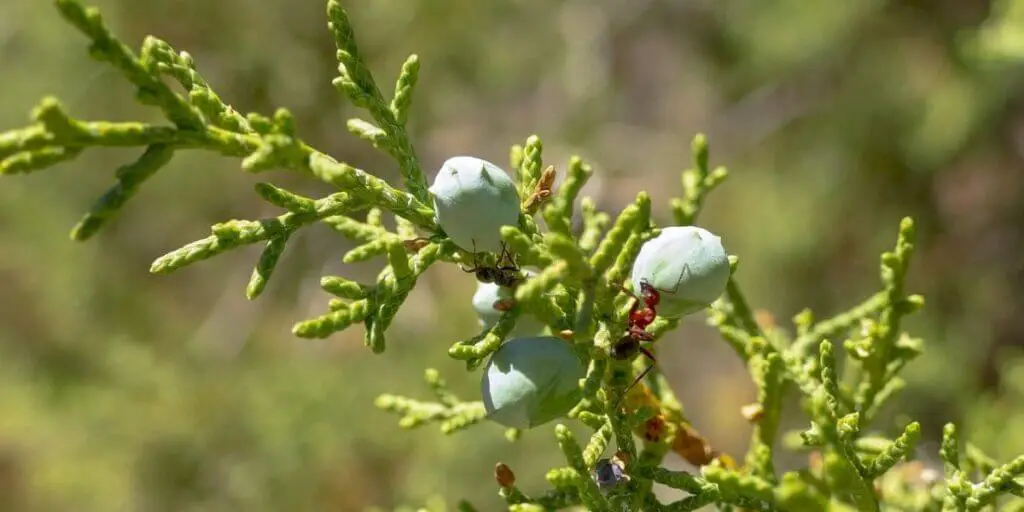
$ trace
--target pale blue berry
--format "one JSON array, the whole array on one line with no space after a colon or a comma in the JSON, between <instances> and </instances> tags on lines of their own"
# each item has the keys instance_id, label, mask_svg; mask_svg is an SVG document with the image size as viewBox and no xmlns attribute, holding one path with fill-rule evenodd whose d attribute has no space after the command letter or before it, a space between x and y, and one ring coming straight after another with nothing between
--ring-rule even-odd
<instances>
[{"instance_id":1,"label":"pale blue berry","mask_svg":"<svg viewBox=\"0 0 1024 512\"><path fill-rule=\"evenodd\" d=\"M514 183L507 173L495 164L470 156L457 156L449 159L443 164L429 190L433 199L433 204L438 223L454 243L464 250L471 251L500 253L501 249L500 227L508 225L517 226L520 212L520 199Z\"/></svg>"},{"instance_id":2,"label":"pale blue berry","mask_svg":"<svg viewBox=\"0 0 1024 512\"><path fill-rule=\"evenodd\" d=\"M478 281L477 289L472 299L473 306L478 315L481 328L489 328L496 324L502 314L503 305L511 305L514 299L514 292L512 288L500 286L495 283L483 283ZM510 337L538 335L545 329L545 325L533 315L526 313L520 315ZM535 271L523 270L524 276L528 277L536 275Z\"/></svg>"},{"instance_id":3,"label":"pale blue berry","mask_svg":"<svg viewBox=\"0 0 1024 512\"><path fill-rule=\"evenodd\" d=\"M481 383L481 394L489 419L509 428L527 429L539 426L565 415L580 399L579 380L585 376L584 366L567 342L551 336L513 338L502 345L493 355L485 368Z\"/></svg>"},{"instance_id":4,"label":"pale blue berry","mask_svg":"<svg viewBox=\"0 0 1024 512\"><path fill-rule=\"evenodd\" d=\"M632 268L632 282L635 292L639 294L644 279L660 293L660 301L657 307L658 315L670 318L686 315L703 309L720 297L730 276L728 256L719 237L704 229L694 226L676 226L663 228L658 236L646 242L641 248Z\"/></svg>"}]
</instances>

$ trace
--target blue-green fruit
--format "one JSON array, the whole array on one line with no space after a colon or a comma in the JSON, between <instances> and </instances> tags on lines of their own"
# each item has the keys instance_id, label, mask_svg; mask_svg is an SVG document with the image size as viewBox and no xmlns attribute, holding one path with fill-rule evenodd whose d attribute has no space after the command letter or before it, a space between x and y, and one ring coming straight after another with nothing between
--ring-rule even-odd
<instances>
[{"instance_id":1,"label":"blue-green fruit","mask_svg":"<svg viewBox=\"0 0 1024 512\"><path fill-rule=\"evenodd\" d=\"M660 292L660 302L657 308L658 315L668 318L683 316L703 309L720 297L724 290L730 275L728 256L719 237L704 229L694 226L673 226L662 229L660 234L643 245L634 263L632 271L632 282L635 292L639 293L642 280L646 280Z\"/></svg>"},{"instance_id":2,"label":"blue-green fruit","mask_svg":"<svg viewBox=\"0 0 1024 512\"><path fill-rule=\"evenodd\" d=\"M501 301L511 301L515 298L513 289L500 286L494 283L482 283L478 281L477 289L472 299L473 306L478 315L481 327L489 328L496 324L502 314L500 310L494 308L495 303ZM510 337L539 335L546 326L532 314L525 313L520 315ZM523 274L527 277L537 275L534 271L523 270Z\"/></svg>"},{"instance_id":3,"label":"blue-green fruit","mask_svg":"<svg viewBox=\"0 0 1024 512\"><path fill-rule=\"evenodd\" d=\"M447 160L438 172L430 189L438 223L456 245L467 251L490 252L497 253L501 251L500 227L508 225L517 226L520 212L520 199L514 183L507 173L495 164L471 156L456 156Z\"/></svg>"},{"instance_id":4,"label":"blue-green fruit","mask_svg":"<svg viewBox=\"0 0 1024 512\"><path fill-rule=\"evenodd\" d=\"M580 399L579 380L585 376L585 369L568 342L551 336L513 338L503 344L492 356L485 369L481 383L481 394L489 419L510 428L527 429L539 426L565 415Z\"/></svg>"}]
</instances>

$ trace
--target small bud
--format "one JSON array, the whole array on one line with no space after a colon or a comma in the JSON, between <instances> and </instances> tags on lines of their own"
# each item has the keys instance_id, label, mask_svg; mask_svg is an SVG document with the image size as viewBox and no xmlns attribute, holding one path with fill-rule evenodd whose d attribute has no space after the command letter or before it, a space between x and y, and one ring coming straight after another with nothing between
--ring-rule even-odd
<instances>
[{"instance_id":1,"label":"small bud","mask_svg":"<svg viewBox=\"0 0 1024 512\"><path fill-rule=\"evenodd\" d=\"M620 464L623 468L628 465L631 459L629 454L625 451L619 450L614 455L612 459L613 462Z\"/></svg>"},{"instance_id":2,"label":"small bud","mask_svg":"<svg viewBox=\"0 0 1024 512\"><path fill-rule=\"evenodd\" d=\"M514 428L510 428L505 430L505 436L506 440L510 442L514 442L518 441L521 437L522 431L518 429Z\"/></svg>"},{"instance_id":3,"label":"small bud","mask_svg":"<svg viewBox=\"0 0 1024 512\"><path fill-rule=\"evenodd\" d=\"M557 338L549 336L514 338L504 343L493 355L485 368L481 382L481 392L488 418L506 427L524 429L533 428L563 416L579 401L580 391L578 383L585 375L585 368L570 345Z\"/></svg>"},{"instance_id":4,"label":"small bud","mask_svg":"<svg viewBox=\"0 0 1024 512\"><path fill-rule=\"evenodd\" d=\"M553 165L549 165L542 173L536 188L537 191L545 191L550 192L552 189L556 175L555 167Z\"/></svg>"},{"instance_id":5,"label":"small bud","mask_svg":"<svg viewBox=\"0 0 1024 512\"><path fill-rule=\"evenodd\" d=\"M769 311L762 309L757 309L754 313L756 323L764 330L770 330L776 327L774 316Z\"/></svg>"},{"instance_id":6,"label":"small bud","mask_svg":"<svg viewBox=\"0 0 1024 512\"><path fill-rule=\"evenodd\" d=\"M478 315L481 328L489 328L497 323L502 313L509 310L514 304L514 290L501 286L496 283L482 283L478 282L477 289L472 299L473 306ZM531 336L540 334L546 326L532 314L525 313L520 315L512 332L511 336ZM527 276L536 275L533 271L524 270L523 274Z\"/></svg>"},{"instance_id":7,"label":"small bud","mask_svg":"<svg viewBox=\"0 0 1024 512\"><path fill-rule=\"evenodd\" d=\"M497 253L501 251L501 227L517 225L520 212L520 199L514 183L505 171L494 164L478 158L467 156L457 156L449 159L443 164L429 190L439 225L457 246L468 251L480 251Z\"/></svg>"},{"instance_id":8,"label":"small bud","mask_svg":"<svg viewBox=\"0 0 1024 512\"><path fill-rule=\"evenodd\" d=\"M675 437L672 443L672 448L675 453L679 455L688 462L696 466L704 466L710 464L715 460L719 458L720 454L713 450L706 439L692 427L684 423L679 423Z\"/></svg>"},{"instance_id":9,"label":"small bud","mask_svg":"<svg viewBox=\"0 0 1024 512\"><path fill-rule=\"evenodd\" d=\"M523 208L528 212L534 212L539 205L544 201L548 199L551 195L551 191L537 191L530 195L527 200Z\"/></svg>"},{"instance_id":10,"label":"small bud","mask_svg":"<svg viewBox=\"0 0 1024 512\"><path fill-rule=\"evenodd\" d=\"M412 239L408 240L404 240L402 243L407 252L415 253L430 243L430 239L423 237L419 237Z\"/></svg>"},{"instance_id":11,"label":"small bud","mask_svg":"<svg viewBox=\"0 0 1024 512\"><path fill-rule=\"evenodd\" d=\"M534 211L540 203L548 199L552 193L552 189L556 175L555 169L553 165L549 165L542 173L534 190L524 205L524 209L529 212Z\"/></svg>"},{"instance_id":12,"label":"small bud","mask_svg":"<svg viewBox=\"0 0 1024 512\"><path fill-rule=\"evenodd\" d=\"M643 245L635 261L632 271L633 290L641 290L641 281L647 281L660 292L660 302L657 310L659 315L668 318L683 316L703 309L720 297L730 276L729 259L719 237L704 229L693 226L675 226L662 229L660 234Z\"/></svg>"},{"instance_id":13,"label":"small bud","mask_svg":"<svg viewBox=\"0 0 1024 512\"><path fill-rule=\"evenodd\" d=\"M505 464L500 462L496 464L495 471L495 478L499 486L503 488L509 488L514 486L515 482L515 476L511 469Z\"/></svg>"},{"instance_id":14,"label":"small bud","mask_svg":"<svg viewBox=\"0 0 1024 512\"><path fill-rule=\"evenodd\" d=\"M751 403L753 404L748 404L741 407L741 414L749 423L758 423L764 415L764 410L761 404L757 403Z\"/></svg>"},{"instance_id":15,"label":"small bud","mask_svg":"<svg viewBox=\"0 0 1024 512\"><path fill-rule=\"evenodd\" d=\"M644 439L650 442L659 442L661 439L665 429L666 424L665 423L664 417L659 414L652 417L645 422L643 434Z\"/></svg>"},{"instance_id":16,"label":"small bud","mask_svg":"<svg viewBox=\"0 0 1024 512\"><path fill-rule=\"evenodd\" d=\"M824 465L824 460L822 455L820 451L816 450L811 452L808 456L808 465L810 470L815 473L819 472L823 469Z\"/></svg>"}]
</instances>

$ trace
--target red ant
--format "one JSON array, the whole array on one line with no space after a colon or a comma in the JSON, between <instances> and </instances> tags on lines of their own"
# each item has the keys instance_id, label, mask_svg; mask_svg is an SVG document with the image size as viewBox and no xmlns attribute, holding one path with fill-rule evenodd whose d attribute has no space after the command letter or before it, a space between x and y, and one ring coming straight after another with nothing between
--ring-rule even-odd
<instances>
[{"instance_id":1,"label":"red ant","mask_svg":"<svg viewBox=\"0 0 1024 512\"><path fill-rule=\"evenodd\" d=\"M639 297L622 286L622 290L633 297L633 303L628 314L628 325L626 333L612 346L611 355L614 359L622 361L632 359L640 352L652 362L637 376L623 394L622 398L653 369L657 361L653 354L646 348L642 346L643 342L653 341L654 337L652 333L645 331L647 327L653 323L657 316L656 308L660 301L660 292L645 279L640 281L640 293Z\"/></svg>"}]
</instances>

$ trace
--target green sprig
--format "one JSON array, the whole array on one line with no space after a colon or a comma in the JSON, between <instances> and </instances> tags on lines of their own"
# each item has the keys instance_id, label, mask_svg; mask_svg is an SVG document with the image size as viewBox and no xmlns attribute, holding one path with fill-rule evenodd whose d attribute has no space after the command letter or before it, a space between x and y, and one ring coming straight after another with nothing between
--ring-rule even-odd
<instances>
[{"instance_id":1,"label":"green sprig","mask_svg":"<svg viewBox=\"0 0 1024 512\"><path fill-rule=\"evenodd\" d=\"M117 184L110 189L98 199L91 209L72 230L71 239L78 241L87 240L97 233L100 228L111 218L116 215L128 200L133 196L144 181L151 177L161 168L167 165L173 156L174 150L171 146L157 143L149 145L144 153L133 163L120 167L116 172Z\"/></svg>"},{"instance_id":2,"label":"green sprig","mask_svg":"<svg viewBox=\"0 0 1024 512\"><path fill-rule=\"evenodd\" d=\"M709 154L707 138L702 134L698 134L692 141L693 168L687 170L682 173L683 198L679 199L673 199L671 203L672 211L677 225L691 225L695 222L707 194L723 182L728 174L724 167L718 167L713 170L709 170Z\"/></svg>"},{"instance_id":3,"label":"green sprig","mask_svg":"<svg viewBox=\"0 0 1024 512\"><path fill-rule=\"evenodd\" d=\"M677 449L678 429L660 439L644 439L639 450L634 435L653 417L684 424L683 409L664 376L655 370L636 389L642 403L619 407L618 399L645 360L616 361L608 353L622 332L627 296L620 293L642 244L658 233L650 198L644 191L613 220L591 197L579 197L593 170L578 157L570 158L561 184L552 190L554 174L544 169L542 140L532 134L522 146L514 146L509 157L523 204L518 226L505 226L500 232L519 265L538 267L539 273L518 285L513 306L490 328L450 347L449 354L474 369L502 345L523 313L531 313L568 341L587 366L579 402L568 414L592 431L583 449L565 425L555 427L556 440L567 462L545 474L552 489L531 496L513 485L499 490L510 510L553 510L581 504L592 510L693 510L709 504L760 510L878 510L905 506L917 510L977 510L996 504L1002 494L1023 494L1024 456L1000 465L968 443L962 458L955 426L945 427L940 454L945 465L945 482L916 488L896 468L911 457L922 426L912 421L894 441L868 432L883 405L905 385L897 374L923 351L923 342L903 331L902 318L924 306L922 297L906 293L905 282L914 245L914 224L903 219L895 248L881 257L882 291L826 320L816 321L809 309L797 315L792 339L783 329L759 325L736 277L738 258L730 256L731 274L723 297L712 307L710 321L749 368L758 396L751 446L740 469L725 464L724 456L701 468L701 476L661 468L666 453ZM390 100L386 100L358 48L353 27L339 0L328 0L326 13L337 52L339 76L332 83L369 117L348 119L347 130L398 162L404 189L310 147L299 137L295 119L283 108L268 115L238 112L221 98L197 70L193 57L150 35L136 54L108 29L98 11L75 0L54 0L61 15L90 40L89 55L116 68L134 88L137 102L160 109L167 123L93 121L73 118L55 98L44 98L33 111L29 126L0 133L0 175L31 173L68 161L94 147L139 148L139 158L115 170L115 182L71 231L73 240L88 240L118 215L149 179L181 151L200 150L240 159L243 171L284 169L311 176L338 189L317 200L265 182L255 185L260 198L285 211L279 216L256 220L232 220L214 225L209 235L155 260L151 272L166 273L243 245L265 244L245 291L250 300L263 293L293 234L320 221L355 244L341 259L349 263L380 258L384 265L372 283L364 284L339 276L322 276L320 287L332 296L325 314L297 323L292 330L299 337L322 338L361 322L366 345L374 352L384 351L386 332L422 274L435 263L465 263L469 255L455 247L437 225L424 174L406 128L419 78L420 60L414 53L403 63ZM436 422L445 434L459 431L487 419L482 401L461 401L432 368L424 374L434 402L387 394L377 397L377 406L400 416L399 424L407 429ZM692 165L681 174L682 194L668 204L676 225L694 224L712 191L729 175L724 167L711 168L707 137L698 134L691 143ZM811 428L783 440L788 445L819 452L820 464L776 476L778 427L788 383L804 396ZM591 471L613 442L627 462L627 481L605 496L594 482ZM688 492L690 496L664 505L653 494L655 482ZM656 341L679 325L679 319L658 319L647 330ZM830 339L845 340L844 381ZM395 231L385 228L384 212L395 215ZM498 255L482 255L483 264L495 264ZM509 428L505 437L514 441L522 432ZM583 228L576 233L573 221L578 212ZM533 219L539 211L547 231ZM365 209L364 221L351 216ZM459 510L476 510L460 501Z\"/></svg>"},{"instance_id":4,"label":"green sprig","mask_svg":"<svg viewBox=\"0 0 1024 512\"><path fill-rule=\"evenodd\" d=\"M980 483L972 488L972 495L966 500L967 510L978 510L992 502L999 493L1005 492L1010 484L1014 483L1013 479L1024 474L1024 454L1009 462L993 469Z\"/></svg>"},{"instance_id":5,"label":"green sprig","mask_svg":"<svg viewBox=\"0 0 1024 512\"><path fill-rule=\"evenodd\" d=\"M708 482L716 484L722 494L722 499L741 505L745 503L758 503L758 510L774 510L774 496L772 483L754 476L744 475L715 466L708 466L703 469L702 473Z\"/></svg>"},{"instance_id":6,"label":"green sprig","mask_svg":"<svg viewBox=\"0 0 1024 512\"><path fill-rule=\"evenodd\" d=\"M891 364L898 358L897 345L901 333L900 329L902 317L917 308L911 307L900 307L906 299L904 295L904 284L910 258L913 252L914 224L910 218L905 218L901 223L895 250L882 254L881 263L881 273L887 305L880 313L879 320L871 332L871 340L867 356L863 361L866 377L859 387L856 399L859 407L872 407L886 382L895 376L889 370ZM912 299L908 304L916 304Z\"/></svg>"},{"instance_id":7,"label":"green sprig","mask_svg":"<svg viewBox=\"0 0 1024 512\"><path fill-rule=\"evenodd\" d=\"M542 216L550 230L565 235L570 235L571 231L574 212L574 204L580 192L592 174L592 169L577 156L573 156L569 162L565 179L555 194L553 201L542 210Z\"/></svg>"},{"instance_id":8,"label":"green sprig","mask_svg":"<svg viewBox=\"0 0 1024 512\"><path fill-rule=\"evenodd\" d=\"M339 192L316 201L313 211L305 213L290 212L277 217L252 221L246 220L235 220L217 224L212 227L210 236L188 244L161 257L154 261L150 269L151 273L164 274L169 273L196 262L204 260L231 249L281 236L289 235L299 228L323 218L338 215L352 211L357 204L345 192Z\"/></svg>"},{"instance_id":9,"label":"green sprig","mask_svg":"<svg viewBox=\"0 0 1024 512\"><path fill-rule=\"evenodd\" d=\"M589 478L590 470L585 463L583 453L573 434L566 426L559 424L555 430L558 444L571 467L572 471L571 480L574 486L578 489L581 500L592 511L605 511L610 510L610 504L600 491L594 481Z\"/></svg>"},{"instance_id":10,"label":"green sprig","mask_svg":"<svg viewBox=\"0 0 1024 512\"><path fill-rule=\"evenodd\" d=\"M758 390L758 403L763 413L756 419L750 447L747 454L746 463L752 470L753 474L772 482L776 480L773 459L773 449L780 419L782 403L784 368L780 355L772 353L767 356L760 356L750 361Z\"/></svg>"},{"instance_id":11,"label":"green sprig","mask_svg":"<svg viewBox=\"0 0 1024 512\"><path fill-rule=\"evenodd\" d=\"M590 259L590 264L595 274L603 274L614 264L624 245L631 234L638 229L639 224L646 219L649 214L649 199L645 200L638 196L637 202L626 207L619 215L610 229L600 243L595 252ZM648 208L645 216L645 204Z\"/></svg>"},{"instance_id":12,"label":"green sprig","mask_svg":"<svg viewBox=\"0 0 1024 512\"><path fill-rule=\"evenodd\" d=\"M385 101L372 74L361 57L347 13L337 0L328 0L327 5L328 25L334 37L339 65L339 76L334 81L334 85L340 90L357 106L366 109L386 135L387 143L381 145L399 164L405 187L418 201L425 202L429 200L426 178L419 165L418 159L404 126L407 118L413 90L418 79L419 61L414 54L403 65L398 81L394 98L390 103Z\"/></svg>"},{"instance_id":13,"label":"green sprig","mask_svg":"<svg viewBox=\"0 0 1024 512\"><path fill-rule=\"evenodd\" d=\"M502 314L494 325L477 336L470 340L457 342L449 348L448 355L454 359L466 361L475 366L476 362L488 356L497 350L512 331L521 312L521 307L517 305L510 310Z\"/></svg>"},{"instance_id":14,"label":"green sprig","mask_svg":"<svg viewBox=\"0 0 1024 512\"><path fill-rule=\"evenodd\" d=\"M463 402L448 390L445 382L436 370L428 369L425 373L425 379L439 402L425 402L390 394L382 394L376 399L375 404L380 409L402 415L399 424L402 428L412 429L431 423L439 423L442 433L451 434L469 427L482 421L487 414L482 401Z\"/></svg>"},{"instance_id":15,"label":"green sprig","mask_svg":"<svg viewBox=\"0 0 1024 512\"><path fill-rule=\"evenodd\" d=\"M526 144L523 147L519 165L515 167L517 181L519 186L519 193L524 201L530 196L540 177L543 166L543 156L542 158L543 145L540 138L536 135L532 135L526 140Z\"/></svg>"},{"instance_id":16,"label":"green sprig","mask_svg":"<svg viewBox=\"0 0 1024 512\"><path fill-rule=\"evenodd\" d=\"M876 478L880 476L896 465L899 461L908 459L912 454L915 445L920 436L921 431L920 424L916 422L912 422L906 427L901 435L873 459L867 471L868 475L872 478Z\"/></svg>"}]
</instances>

